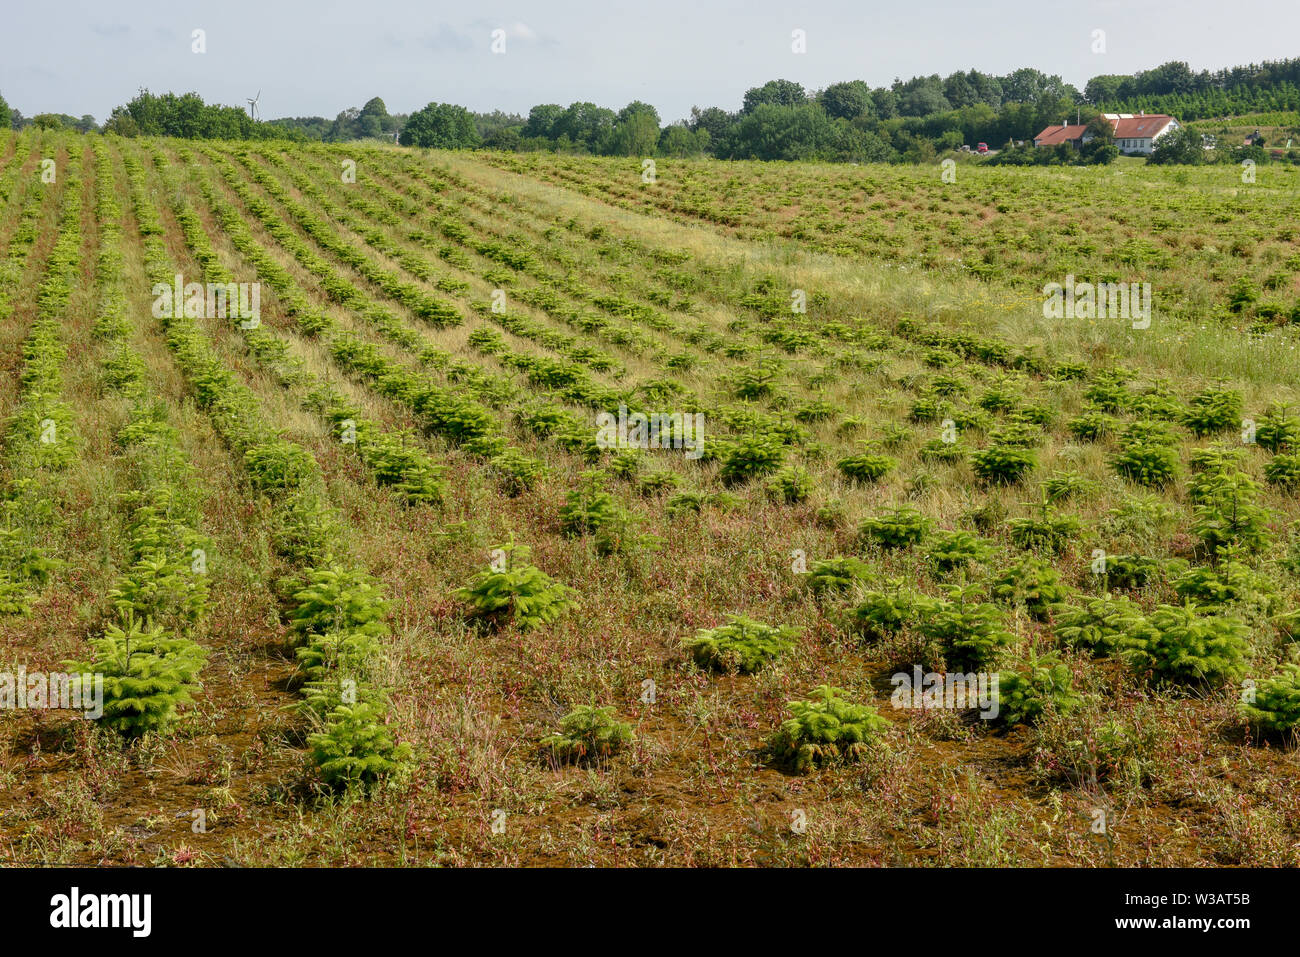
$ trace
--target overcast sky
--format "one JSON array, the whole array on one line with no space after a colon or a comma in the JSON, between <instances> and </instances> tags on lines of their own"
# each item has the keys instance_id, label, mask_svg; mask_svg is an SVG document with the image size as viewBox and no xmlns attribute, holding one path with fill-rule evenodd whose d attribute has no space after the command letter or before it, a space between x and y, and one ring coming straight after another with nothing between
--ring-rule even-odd
<instances>
[{"instance_id":1,"label":"overcast sky","mask_svg":"<svg viewBox=\"0 0 1300 957\"><path fill-rule=\"evenodd\" d=\"M757 0L538 0L510 3L432 0L224 0L220 3L191 0L65 0L55 3L7 3L0 34L0 95L27 116L46 111L100 119L140 90L198 92L207 101L241 106L261 89L261 117L335 115L378 94L394 114L439 101L524 114L536 103L587 100L616 109L637 98L655 104L665 122L685 117L693 104L738 108L745 89L780 76L816 88L848 78L886 86L896 77L971 69L1000 74L1025 65L1061 75L1080 89L1093 74L1135 72L1175 58L1209 69L1300 55L1300 1L1283 0L843 0L799 4ZM792 30L806 32L806 53L792 52ZM195 29L205 30L206 53L191 52ZM505 53L493 54L493 30L504 31ZM1105 53L1093 53L1094 30L1104 30Z\"/></svg>"}]
</instances>

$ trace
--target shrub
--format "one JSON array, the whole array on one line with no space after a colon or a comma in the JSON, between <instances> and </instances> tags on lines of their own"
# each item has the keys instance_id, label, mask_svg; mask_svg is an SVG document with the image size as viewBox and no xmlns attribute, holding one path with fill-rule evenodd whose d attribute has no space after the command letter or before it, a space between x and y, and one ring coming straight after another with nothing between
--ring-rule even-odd
<instances>
[{"instance_id":1,"label":"shrub","mask_svg":"<svg viewBox=\"0 0 1300 957\"><path fill-rule=\"evenodd\" d=\"M1105 526L1108 535L1117 538L1129 537L1146 544L1165 543L1174 530L1181 513L1158 495L1148 494L1127 498L1109 511Z\"/></svg>"},{"instance_id":2,"label":"shrub","mask_svg":"<svg viewBox=\"0 0 1300 957\"><path fill-rule=\"evenodd\" d=\"M890 723L872 707L847 700L843 690L827 685L820 685L812 691L812 700L788 702L787 707L792 717L783 722L769 743L769 752L776 763L801 773L811 768L837 762L857 761L873 744L878 742Z\"/></svg>"},{"instance_id":3,"label":"shrub","mask_svg":"<svg viewBox=\"0 0 1300 957\"><path fill-rule=\"evenodd\" d=\"M1201 504L1196 505L1193 531L1202 541L1204 548L1213 554L1224 548L1238 548L1251 552L1259 552L1271 541L1272 533L1268 525L1272 516L1268 509L1254 502L1258 487L1244 473L1219 479L1205 492Z\"/></svg>"},{"instance_id":4,"label":"shrub","mask_svg":"<svg viewBox=\"0 0 1300 957\"><path fill-rule=\"evenodd\" d=\"M1134 396L1119 379L1111 377L1097 379L1085 392L1085 399L1102 412L1114 414L1124 412L1133 404Z\"/></svg>"},{"instance_id":5,"label":"shrub","mask_svg":"<svg viewBox=\"0 0 1300 957\"><path fill-rule=\"evenodd\" d=\"M1194 606L1160 605L1150 617L1131 624L1121 642L1122 654L1136 673L1148 673L1158 682L1188 685L1214 684L1238 678L1248 650L1246 625L1236 618L1214 614L1205 616Z\"/></svg>"},{"instance_id":6,"label":"shrub","mask_svg":"<svg viewBox=\"0 0 1300 957\"><path fill-rule=\"evenodd\" d=\"M999 674L999 718L1007 724L1033 724L1046 712L1065 713L1077 707L1083 701L1073 688L1073 680L1070 668L1051 653L1040 657L1032 653L1026 667L1023 671L1004 671Z\"/></svg>"},{"instance_id":7,"label":"shrub","mask_svg":"<svg viewBox=\"0 0 1300 957\"><path fill-rule=\"evenodd\" d=\"M942 439L933 439L921 446L919 452L921 457L928 460L942 462L957 462L967 457L971 452L963 445L956 442L947 442Z\"/></svg>"},{"instance_id":8,"label":"shrub","mask_svg":"<svg viewBox=\"0 0 1300 957\"><path fill-rule=\"evenodd\" d=\"M1165 382L1159 382L1147 389L1132 402L1131 409L1132 414L1139 419L1154 419L1172 422L1182 421L1188 410L1183 406L1171 388Z\"/></svg>"},{"instance_id":9,"label":"shrub","mask_svg":"<svg viewBox=\"0 0 1300 957\"><path fill-rule=\"evenodd\" d=\"M1126 429L1121 439L1121 449L1111 460L1112 466L1117 473L1137 484L1150 487L1163 485L1173 480L1178 471L1179 463L1175 439L1165 426L1152 422L1138 422L1131 425Z\"/></svg>"},{"instance_id":10,"label":"shrub","mask_svg":"<svg viewBox=\"0 0 1300 957\"><path fill-rule=\"evenodd\" d=\"M1036 507L1038 514L1010 520L1008 524L1011 541L1019 548L1032 551L1042 551L1052 554L1059 554L1078 535L1079 521L1072 516L1061 516L1045 501Z\"/></svg>"},{"instance_id":11,"label":"shrub","mask_svg":"<svg viewBox=\"0 0 1300 957\"><path fill-rule=\"evenodd\" d=\"M1289 414L1289 407L1284 403L1274 401L1257 422L1255 436L1256 443L1272 453L1300 451L1300 418Z\"/></svg>"},{"instance_id":12,"label":"shrub","mask_svg":"<svg viewBox=\"0 0 1300 957\"><path fill-rule=\"evenodd\" d=\"M383 708L376 703L363 701L352 705L339 704L328 715L324 731L309 735L308 740L314 760L327 784L338 787L372 783L385 776L404 773L412 753L409 745L395 743L391 730L383 723Z\"/></svg>"},{"instance_id":13,"label":"shrub","mask_svg":"<svg viewBox=\"0 0 1300 957\"><path fill-rule=\"evenodd\" d=\"M561 529L566 536L580 536L600 532L619 522L622 516L622 510L604 486L605 474L599 471L587 471L581 476L578 487L566 493L566 501L559 514Z\"/></svg>"},{"instance_id":14,"label":"shrub","mask_svg":"<svg viewBox=\"0 0 1300 957\"><path fill-rule=\"evenodd\" d=\"M1175 578L1172 586L1181 599L1205 606L1210 606L1240 603L1261 599L1267 600L1274 593L1269 580L1234 558L1228 557L1214 566L1190 568Z\"/></svg>"},{"instance_id":15,"label":"shrub","mask_svg":"<svg viewBox=\"0 0 1300 957\"><path fill-rule=\"evenodd\" d=\"M1202 391L1191 398L1188 409L1183 418L1184 423L1195 435L1202 436L1237 428L1242 420L1242 397L1240 392L1224 388L1213 388Z\"/></svg>"},{"instance_id":16,"label":"shrub","mask_svg":"<svg viewBox=\"0 0 1300 957\"><path fill-rule=\"evenodd\" d=\"M974 590L956 588L950 593L953 600L936 602L922 606L920 610L920 629L922 634L942 647L949 665L964 670L982 670L994 661L1001 649L1011 642L1013 636L1004 629L1002 612L995 605L978 601Z\"/></svg>"},{"instance_id":17,"label":"shrub","mask_svg":"<svg viewBox=\"0 0 1300 957\"><path fill-rule=\"evenodd\" d=\"M1261 681L1255 689L1254 700L1241 702L1239 707L1244 718L1264 734L1281 734L1293 731L1300 723L1300 664L1283 664L1281 671L1273 677Z\"/></svg>"},{"instance_id":18,"label":"shrub","mask_svg":"<svg viewBox=\"0 0 1300 957\"><path fill-rule=\"evenodd\" d=\"M652 496L668 490L673 490L679 487L681 483L681 477L674 472L664 469L651 471L639 477L635 484L637 492L643 496Z\"/></svg>"},{"instance_id":19,"label":"shrub","mask_svg":"<svg viewBox=\"0 0 1300 957\"><path fill-rule=\"evenodd\" d=\"M292 595L296 605L289 615L292 632L299 635L322 634L333 631L361 633L376 638L389 633L385 622L388 606L379 583L364 572L334 564L309 571L307 584Z\"/></svg>"},{"instance_id":20,"label":"shrub","mask_svg":"<svg viewBox=\"0 0 1300 957\"><path fill-rule=\"evenodd\" d=\"M722 465L720 474L724 483L731 485L742 483L752 478L770 473L778 469L784 458L785 450L780 441L772 437L764 436L752 436L736 442L728 451Z\"/></svg>"},{"instance_id":21,"label":"shrub","mask_svg":"<svg viewBox=\"0 0 1300 957\"><path fill-rule=\"evenodd\" d=\"M722 671L734 670L746 674L753 673L792 649L800 630L786 626L774 627L741 615L727 615L728 623L712 629L702 629L684 645L700 668Z\"/></svg>"},{"instance_id":22,"label":"shrub","mask_svg":"<svg viewBox=\"0 0 1300 957\"><path fill-rule=\"evenodd\" d=\"M206 649L187 638L170 636L160 627L143 625L129 616L124 628L113 625L107 627L102 637L90 641L95 657L85 662L65 662L68 673L103 675L103 714L99 720L125 736L134 737L149 732L164 733L176 719L178 706L192 702L192 693L199 688L197 676L206 658Z\"/></svg>"},{"instance_id":23,"label":"shrub","mask_svg":"<svg viewBox=\"0 0 1300 957\"><path fill-rule=\"evenodd\" d=\"M853 557L837 557L815 562L809 570L807 580L810 588L817 594L828 592L843 592L869 577L872 569L865 562Z\"/></svg>"},{"instance_id":24,"label":"shrub","mask_svg":"<svg viewBox=\"0 0 1300 957\"><path fill-rule=\"evenodd\" d=\"M546 467L542 462L524 454L517 449L510 447L493 456L489 461L492 469L499 478L503 491L510 496L516 496L532 489L546 472Z\"/></svg>"},{"instance_id":25,"label":"shrub","mask_svg":"<svg viewBox=\"0 0 1300 957\"><path fill-rule=\"evenodd\" d=\"M1118 650L1122 640L1129 630L1142 620L1140 608L1127 598L1098 598L1087 600L1082 607L1060 605L1053 609L1053 634L1059 644L1067 648L1086 651L1094 657L1107 657Z\"/></svg>"},{"instance_id":26,"label":"shrub","mask_svg":"<svg viewBox=\"0 0 1300 957\"><path fill-rule=\"evenodd\" d=\"M501 554L494 566L480 573L471 585L456 590L455 596L473 606L474 613L496 621L514 621L521 631L552 623L565 612L577 606L575 591L556 582L528 561L532 551L528 547L511 542L494 547Z\"/></svg>"},{"instance_id":27,"label":"shrub","mask_svg":"<svg viewBox=\"0 0 1300 957\"><path fill-rule=\"evenodd\" d=\"M1066 426L1070 433L1079 440L1095 442L1119 429L1119 419L1098 410L1090 410L1085 412L1069 421Z\"/></svg>"},{"instance_id":28,"label":"shrub","mask_svg":"<svg viewBox=\"0 0 1300 957\"><path fill-rule=\"evenodd\" d=\"M244 464L253 485L257 489L265 491L276 489L286 490L295 488L315 473L316 465L311 455L302 447L290 442L278 439L253 446L244 453Z\"/></svg>"},{"instance_id":29,"label":"shrub","mask_svg":"<svg viewBox=\"0 0 1300 957\"><path fill-rule=\"evenodd\" d=\"M560 729L541 740L540 746L558 761L585 761L612 756L635 741L635 736L631 725L618 719L613 706L580 705L560 720Z\"/></svg>"},{"instance_id":30,"label":"shrub","mask_svg":"<svg viewBox=\"0 0 1300 957\"><path fill-rule=\"evenodd\" d=\"M836 529L841 528L845 523L847 519L845 507L843 501L834 497L816 509L816 521L818 525L825 528Z\"/></svg>"},{"instance_id":31,"label":"shrub","mask_svg":"<svg viewBox=\"0 0 1300 957\"><path fill-rule=\"evenodd\" d=\"M773 499L790 504L795 504L807 500L815 489L815 485L807 470L794 467L787 467L776 473L766 484L766 493Z\"/></svg>"},{"instance_id":32,"label":"shrub","mask_svg":"<svg viewBox=\"0 0 1300 957\"><path fill-rule=\"evenodd\" d=\"M1126 554L1105 556L1104 575L1107 587L1121 589L1139 589L1145 587L1164 570L1164 563L1159 559L1145 556Z\"/></svg>"},{"instance_id":33,"label":"shrub","mask_svg":"<svg viewBox=\"0 0 1300 957\"><path fill-rule=\"evenodd\" d=\"M1096 483L1077 472L1067 472L1055 472L1043 482L1043 491L1046 501L1052 503L1065 502L1079 495L1090 494L1096 489Z\"/></svg>"},{"instance_id":34,"label":"shrub","mask_svg":"<svg viewBox=\"0 0 1300 957\"><path fill-rule=\"evenodd\" d=\"M151 549L135 562L117 586L109 591L108 596L122 618L133 617L139 620L148 620L175 628L196 623L202 616L206 606L208 582L206 576L193 573L188 558L169 556L160 549Z\"/></svg>"},{"instance_id":35,"label":"shrub","mask_svg":"<svg viewBox=\"0 0 1300 957\"><path fill-rule=\"evenodd\" d=\"M938 570L949 571L988 561L996 551L995 543L967 531L957 530L952 532L942 531L936 533L929 547L928 556Z\"/></svg>"},{"instance_id":36,"label":"shrub","mask_svg":"<svg viewBox=\"0 0 1300 957\"><path fill-rule=\"evenodd\" d=\"M1300 453L1283 453L1277 455L1268 462L1265 467L1265 476L1270 484L1286 490L1293 490L1300 486Z\"/></svg>"},{"instance_id":37,"label":"shrub","mask_svg":"<svg viewBox=\"0 0 1300 957\"><path fill-rule=\"evenodd\" d=\"M899 548L917 544L925 538L933 521L911 507L900 507L884 514L865 519L861 525L859 532L862 539L888 549Z\"/></svg>"},{"instance_id":38,"label":"shrub","mask_svg":"<svg viewBox=\"0 0 1300 957\"><path fill-rule=\"evenodd\" d=\"M878 481L896 468L898 463L896 459L880 453L868 452L840 459L836 466L845 476L857 482L866 483Z\"/></svg>"},{"instance_id":39,"label":"shrub","mask_svg":"<svg viewBox=\"0 0 1300 957\"><path fill-rule=\"evenodd\" d=\"M871 590L864 592L859 603L846 612L846 627L850 634L856 634L866 641L879 640L901 631L905 625L916 619L922 610L934 601L914 590L903 585L902 581L894 581L890 591Z\"/></svg>"},{"instance_id":40,"label":"shrub","mask_svg":"<svg viewBox=\"0 0 1300 957\"><path fill-rule=\"evenodd\" d=\"M1050 605L1064 601L1068 594L1068 589L1059 582L1059 573L1051 564L1028 555L993 580L991 591L993 599L1007 603L1023 604L1033 617L1041 619L1045 618Z\"/></svg>"},{"instance_id":41,"label":"shrub","mask_svg":"<svg viewBox=\"0 0 1300 957\"><path fill-rule=\"evenodd\" d=\"M976 475L984 482L992 484L1012 484L1019 481L1037 465L1036 457L1031 449L1013 445L991 445L984 449L971 453L971 462Z\"/></svg>"}]
</instances>

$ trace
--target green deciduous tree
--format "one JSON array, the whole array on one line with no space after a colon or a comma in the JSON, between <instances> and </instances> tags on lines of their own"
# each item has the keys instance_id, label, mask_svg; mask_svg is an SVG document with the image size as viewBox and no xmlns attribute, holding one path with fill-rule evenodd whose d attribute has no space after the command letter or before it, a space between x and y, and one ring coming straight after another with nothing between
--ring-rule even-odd
<instances>
[{"instance_id":1,"label":"green deciduous tree","mask_svg":"<svg viewBox=\"0 0 1300 957\"><path fill-rule=\"evenodd\" d=\"M463 107L444 103L431 103L410 115L398 138L401 145L445 149L475 148L480 142L472 114Z\"/></svg>"}]
</instances>

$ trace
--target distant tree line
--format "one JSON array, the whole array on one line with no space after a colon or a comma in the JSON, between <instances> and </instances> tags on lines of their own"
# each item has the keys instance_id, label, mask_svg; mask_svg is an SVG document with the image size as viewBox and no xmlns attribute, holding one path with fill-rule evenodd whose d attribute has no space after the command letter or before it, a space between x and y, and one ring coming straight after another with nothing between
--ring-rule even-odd
<instances>
[{"instance_id":1,"label":"distant tree line","mask_svg":"<svg viewBox=\"0 0 1300 957\"><path fill-rule=\"evenodd\" d=\"M321 141L388 140L419 147L539 150L619 156L712 156L731 159L856 161L926 161L941 153L983 142L1006 153L1005 163L1108 162L1107 140L1076 153L1067 148L1028 153L1034 135L1048 126L1069 122L1090 123L1103 112L1163 112L1186 122L1212 117L1300 110L1300 58L1195 73L1185 62L1174 61L1131 75L1098 75L1081 91L1056 76L1026 67L1001 76L975 70L915 77L874 88L860 80L847 80L814 91L788 79L775 79L747 91L735 112L717 106L693 107L689 117L665 125L654 106L637 100L616 111L588 101L533 106L526 117L502 112L474 113L456 104L432 102L409 115L391 114L378 96L333 118L301 117L254 122L242 108L207 104L196 94L141 94L113 111L101 130L120 134L243 139L277 138ZM95 119L46 114L29 120L0 101L0 120L8 111L16 128L34 122L90 132Z\"/></svg>"}]
</instances>

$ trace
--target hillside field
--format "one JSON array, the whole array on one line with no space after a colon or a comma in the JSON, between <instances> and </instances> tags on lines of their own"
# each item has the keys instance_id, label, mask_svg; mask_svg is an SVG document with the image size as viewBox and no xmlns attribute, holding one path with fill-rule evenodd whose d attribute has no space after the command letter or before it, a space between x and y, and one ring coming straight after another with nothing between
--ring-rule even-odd
<instances>
[{"instance_id":1,"label":"hillside field","mask_svg":"<svg viewBox=\"0 0 1300 957\"><path fill-rule=\"evenodd\" d=\"M1129 160L1094 168L794 164L437 151L355 144L292 146L66 134L32 129L0 136L0 673L103 673L104 717L30 707L0 713L0 861L25 864L730 866L807 865L1296 866L1300 861L1300 778L1293 738L1300 716L1300 170L1292 166L1160 168ZM1043 287L1070 282L1150 284L1150 321L1046 314ZM997 716L957 704L897 708L899 675L996 676ZM697 429L674 448L636 448L636 414Z\"/></svg>"}]
</instances>

